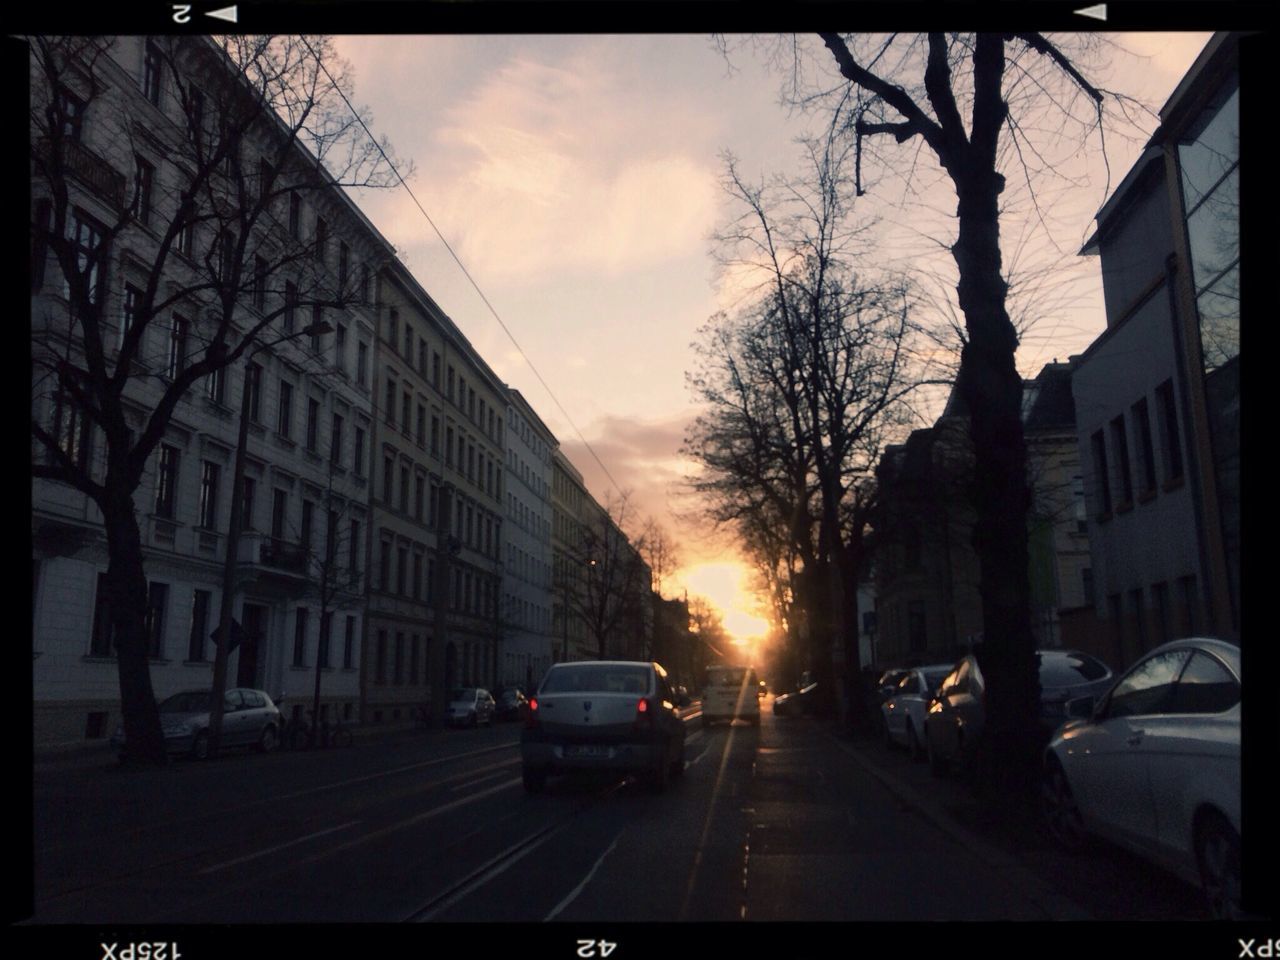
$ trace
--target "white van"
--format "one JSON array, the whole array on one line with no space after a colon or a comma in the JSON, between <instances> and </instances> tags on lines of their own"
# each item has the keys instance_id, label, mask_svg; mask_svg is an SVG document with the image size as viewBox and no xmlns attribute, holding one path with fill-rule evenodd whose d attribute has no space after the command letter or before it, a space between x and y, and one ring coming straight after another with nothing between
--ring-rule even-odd
<instances>
[{"instance_id":1,"label":"white van","mask_svg":"<svg viewBox=\"0 0 1280 960\"><path fill-rule=\"evenodd\" d=\"M702 700L702 723L704 727L718 720L732 721L736 718L743 719L757 726L760 721L760 711L758 698L759 684L755 671L750 666L714 665L707 668Z\"/></svg>"}]
</instances>

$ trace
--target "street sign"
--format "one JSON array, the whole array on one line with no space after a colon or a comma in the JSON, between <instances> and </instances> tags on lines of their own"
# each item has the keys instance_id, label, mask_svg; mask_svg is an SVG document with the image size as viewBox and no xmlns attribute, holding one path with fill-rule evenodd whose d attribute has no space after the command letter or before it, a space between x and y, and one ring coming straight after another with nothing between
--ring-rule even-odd
<instances>
[{"instance_id":1,"label":"street sign","mask_svg":"<svg viewBox=\"0 0 1280 960\"><path fill-rule=\"evenodd\" d=\"M231 622L231 641L227 649L227 653L229 653L238 647L245 638L245 634L240 624L233 618ZM210 636L215 645L219 645L221 630L220 626L213 630Z\"/></svg>"}]
</instances>

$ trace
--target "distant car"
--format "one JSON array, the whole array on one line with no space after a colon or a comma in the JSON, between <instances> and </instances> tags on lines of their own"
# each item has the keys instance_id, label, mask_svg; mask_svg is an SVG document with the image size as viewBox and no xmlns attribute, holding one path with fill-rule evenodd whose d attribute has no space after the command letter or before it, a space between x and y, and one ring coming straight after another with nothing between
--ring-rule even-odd
<instances>
[{"instance_id":1,"label":"distant car","mask_svg":"<svg viewBox=\"0 0 1280 960\"><path fill-rule=\"evenodd\" d=\"M1239 647L1216 639L1190 638L1161 645L1132 666L1099 702L1089 718L1067 722L1050 741L1045 754L1042 805L1051 834L1066 848L1079 848L1089 832L1121 845L1202 887L1215 918L1241 917L1240 722L1241 661Z\"/></svg>"},{"instance_id":2,"label":"distant car","mask_svg":"<svg viewBox=\"0 0 1280 960\"><path fill-rule=\"evenodd\" d=\"M702 726L707 727L718 720L732 721L737 718L757 726L760 721L760 710L758 694L758 678L751 667L718 664L707 667L702 699Z\"/></svg>"},{"instance_id":3,"label":"distant car","mask_svg":"<svg viewBox=\"0 0 1280 960\"><path fill-rule=\"evenodd\" d=\"M816 701L817 682L811 682L795 691L775 697L773 705L773 713L778 716L793 716L810 713Z\"/></svg>"},{"instance_id":4,"label":"distant car","mask_svg":"<svg viewBox=\"0 0 1280 960\"><path fill-rule=\"evenodd\" d=\"M923 736L924 720L929 701L953 667L949 663L910 669L899 682L893 694L880 705L885 740L891 745L900 744L907 747L913 760L923 760L925 756Z\"/></svg>"},{"instance_id":5,"label":"distant car","mask_svg":"<svg viewBox=\"0 0 1280 960\"><path fill-rule=\"evenodd\" d=\"M475 727L481 724L492 724L496 708L495 703L490 693L482 688L454 688L449 694L445 714L445 721L450 725Z\"/></svg>"},{"instance_id":6,"label":"distant car","mask_svg":"<svg viewBox=\"0 0 1280 960\"><path fill-rule=\"evenodd\" d=\"M518 720L522 717L528 701L522 689L517 686L504 689L498 693L495 699L495 717L499 720Z\"/></svg>"},{"instance_id":7,"label":"distant car","mask_svg":"<svg viewBox=\"0 0 1280 960\"><path fill-rule=\"evenodd\" d=\"M278 707L264 691L245 688L235 688L225 692L221 733L221 746L251 746L269 753L278 745L282 721ZM207 690L178 692L159 703L160 718L166 749L169 753L186 754L196 759L205 759L208 755L212 692ZM127 759L128 749L122 724L110 739L112 747L122 761Z\"/></svg>"},{"instance_id":8,"label":"distant car","mask_svg":"<svg viewBox=\"0 0 1280 960\"><path fill-rule=\"evenodd\" d=\"M941 775L968 764L982 735L985 723L985 681L976 656L971 654L963 658L943 680L938 690L929 703L924 722L925 747L933 773ZM1037 650L1042 700L1038 731L1045 741L1068 715L1087 715L1095 699L1103 694L1112 682L1113 674L1107 665L1091 655L1075 651Z\"/></svg>"},{"instance_id":9,"label":"distant car","mask_svg":"<svg viewBox=\"0 0 1280 960\"><path fill-rule=\"evenodd\" d=\"M550 774L602 771L636 774L647 779L657 792L665 791L671 778L684 773L685 726L677 710L688 704L688 698L677 694L669 684L666 671L656 662L620 661L559 662L550 667L529 704L521 740L522 776L525 789L532 794L543 790Z\"/></svg>"}]
</instances>

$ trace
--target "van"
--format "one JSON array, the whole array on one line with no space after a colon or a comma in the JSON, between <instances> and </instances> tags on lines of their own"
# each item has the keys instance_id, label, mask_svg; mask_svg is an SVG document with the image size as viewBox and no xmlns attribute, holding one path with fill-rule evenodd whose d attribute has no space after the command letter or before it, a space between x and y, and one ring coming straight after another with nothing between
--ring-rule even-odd
<instances>
[{"instance_id":1,"label":"van","mask_svg":"<svg viewBox=\"0 0 1280 960\"><path fill-rule=\"evenodd\" d=\"M707 668L702 700L702 723L705 728L718 720L744 719L755 726L760 723L760 711L758 698L759 680L753 668L744 666L714 665Z\"/></svg>"}]
</instances>

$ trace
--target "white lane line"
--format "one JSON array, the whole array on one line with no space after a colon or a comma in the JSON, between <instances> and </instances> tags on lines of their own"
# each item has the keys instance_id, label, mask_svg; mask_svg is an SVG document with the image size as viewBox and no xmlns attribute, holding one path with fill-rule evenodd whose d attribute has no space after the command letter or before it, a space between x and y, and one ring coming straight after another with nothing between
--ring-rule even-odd
<instances>
[{"instance_id":1,"label":"white lane line","mask_svg":"<svg viewBox=\"0 0 1280 960\"><path fill-rule=\"evenodd\" d=\"M697 757L687 763L686 769L690 768L703 759L709 753L709 744L707 748L706 746L701 753L699 753Z\"/></svg>"},{"instance_id":2,"label":"white lane line","mask_svg":"<svg viewBox=\"0 0 1280 960\"><path fill-rule=\"evenodd\" d=\"M551 921L575 900L581 893L594 876L604 861L617 845L625 830L624 828L614 839L610 845L596 861L581 882L544 918L544 922Z\"/></svg>"},{"instance_id":3,"label":"white lane line","mask_svg":"<svg viewBox=\"0 0 1280 960\"><path fill-rule=\"evenodd\" d=\"M451 802L424 812L384 828L363 835L336 847L330 848L299 862L294 866L302 866L334 855L359 845L431 819L457 808L504 790L521 783L521 777L516 777L469 796L461 797Z\"/></svg>"},{"instance_id":4,"label":"white lane line","mask_svg":"<svg viewBox=\"0 0 1280 960\"><path fill-rule=\"evenodd\" d=\"M300 838L274 846L265 850L211 866L198 871L198 875L204 875L212 873L234 866L261 858L299 844L358 825L361 821L356 820L325 830L316 832Z\"/></svg>"},{"instance_id":5,"label":"white lane line","mask_svg":"<svg viewBox=\"0 0 1280 960\"><path fill-rule=\"evenodd\" d=\"M464 790L502 775L502 770L495 770L495 771L457 785L450 788L450 792L456 792ZM507 764L502 765L507 767Z\"/></svg>"}]
</instances>

